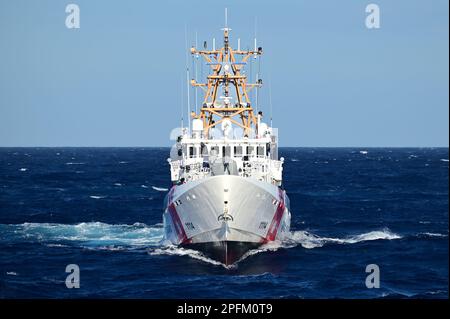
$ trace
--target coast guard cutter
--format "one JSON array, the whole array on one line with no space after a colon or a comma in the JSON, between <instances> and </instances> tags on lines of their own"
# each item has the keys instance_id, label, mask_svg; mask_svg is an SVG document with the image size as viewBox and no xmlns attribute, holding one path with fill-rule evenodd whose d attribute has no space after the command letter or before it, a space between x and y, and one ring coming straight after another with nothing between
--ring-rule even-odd
<instances>
[{"instance_id":1,"label":"coast guard cutter","mask_svg":"<svg viewBox=\"0 0 450 319\"><path fill-rule=\"evenodd\" d=\"M208 50L205 42L203 51L193 47L189 51L195 58L202 57L210 71L204 83L200 83L193 79L188 81L190 85L203 91L204 95L198 106L198 112L190 112L191 120L188 127L182 129L173 148L169 160L172 186L165 199L163 215L165 238L175 245L197 250L209 257L228 265L236 262L249 250L274 240L283 240L289 233L291 216L288 197L282 185L283 158L278 159L278 141L277 130L262 121L262 112L255 111L250 100L251 90L258 97L256 92L262 85L262 81L257 79L252 83L248 83L245 68L250 59L259 59L263 52L261 47L251 50L241 50L239 42L236 50L231 47L229 36L231 30L227 26L223 29L223 47L216 49L214 43L212 49Z\"/></svg>"}]
</instances>

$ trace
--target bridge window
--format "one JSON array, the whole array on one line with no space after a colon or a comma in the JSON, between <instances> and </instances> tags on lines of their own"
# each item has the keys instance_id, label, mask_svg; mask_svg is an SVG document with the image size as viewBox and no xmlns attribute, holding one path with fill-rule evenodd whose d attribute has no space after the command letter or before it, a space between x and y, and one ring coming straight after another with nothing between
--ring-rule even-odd
<instances>
[{"instance_id":1,"label":"bridge window","mask_svg":"<svg viewBox=\"0 0 450 319\"><path fill-rule=\"evenodd\" d=\"M264 146L258 146L257 149L257 153L258 157L260 156L264 156L265 152L264 151Z\"/></svg>"},{"instance_id":2,"label":"bridge window","mask_svg":"<svg viewBox=\"0 0 450 319\"><path fill-rule=\"evenodd\" d=\"M242 146L234 146L234 156L237 157L241 157L242 155Z\"/></svg>"},{"instance_id":3,"label":"bridge window","mask_svg":"<svg viewBox=\"0 0 450 319\"><path fill-rule=\"evenodd\" d=\"M192 157L197 157L197 147L191 146L189 148L189 157L194 158Z\"/></svg>"},{"instance_id":4,"label":"bridge window","mask_svg":"<svg viewBox=\"0 0 450 319\"><path fill-rule=\"evenodd\" d=\"M223 153L223 157L231 157L231 150L230 146L224 146L222 147L223 151L222 149Z\"/></svg>"},{"instance_id":5,"label":"bridge window","mask_svg":"<svg viewBox=\"0 0 450 319\"><path fill-rule=\"evenodd\" d=\"M247 146L247 155L251 157L252 156L254 156L254 147L252 146Z\"/></svg>"}]
</instances>

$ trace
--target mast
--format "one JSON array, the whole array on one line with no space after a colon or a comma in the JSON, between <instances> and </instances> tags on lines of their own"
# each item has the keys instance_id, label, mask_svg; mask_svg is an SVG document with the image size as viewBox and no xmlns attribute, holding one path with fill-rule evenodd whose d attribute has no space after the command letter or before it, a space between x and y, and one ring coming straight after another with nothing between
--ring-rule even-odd
<instances>
[{"instance_id":1,"label":"mast","mask_svg":"<svg viewBox=\"0 0 450 319\"><path fill-rule=\"evenodd\" d=\"M262 48L260 47L253 50L241 50L239 45L236 51L230 46L229 35L231 30L227 25L227 18L223 30L223 48L216 49L214 44L212 50L199 50L193 46L190 51L192 55L201 55L212 70L212 74L208 76L206 83L199 83L194 79L190 80L193 87L200 87L204 92L204 99L198 115L195 111L190 114L192 118L200 119L203 121L204 135L209 136L209 130L227 119L242 128L245 135L249 136L253 126L257 129L257 118L254 113L248 93L254 88L260 88L262 85L262 81L258 79L256 83L247 83L247 76L241 73L249 58L262 55ZM222 92L222 97L220 94L220 89Z\"/></svg>"}]
</instances>

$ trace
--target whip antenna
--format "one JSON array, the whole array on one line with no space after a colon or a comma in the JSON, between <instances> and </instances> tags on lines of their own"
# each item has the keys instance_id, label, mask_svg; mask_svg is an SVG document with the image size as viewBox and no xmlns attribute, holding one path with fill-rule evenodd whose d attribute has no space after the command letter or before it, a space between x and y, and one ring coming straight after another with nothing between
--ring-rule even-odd
<instances>
[{"instance_id":1,"label":"whip antenna","mask_svg":"<svg viewBox=\"0 0 450 319\"><path fill-rule=\"evenodd\" d=\"M271 80L270 75L269 74L269 99L270 115L270 127L272 127L272 98Z\"/></svg>"},{"instance_id":2,"label":"whip antenna","mask_svg":"<svg viewBox=\"0 0 450 319\"><path fill-rule=\"evenodd\" d=\"M180 93L181 101L180 105L181 119L181 133L183 133L184 123L183 115L184 101L183 93L184 89L184 80L182 76L181 81L181 95Z\"/></svg>"},{"instance_id":3,"label":"whip antenna","mask_svg":"<svg viewBox=\"0 0 450 319\"><path fill-rule=\"evenodd\" d=\"M188 123L189 133L191 129L191 122L189 118L191 111L190 101L189 82L189 75L188 56L188 52L187 33L187 25L185 25L185 37L186 63L186 78L187 94L187 98L188 118Z\"/></svg>"}]
</instances>

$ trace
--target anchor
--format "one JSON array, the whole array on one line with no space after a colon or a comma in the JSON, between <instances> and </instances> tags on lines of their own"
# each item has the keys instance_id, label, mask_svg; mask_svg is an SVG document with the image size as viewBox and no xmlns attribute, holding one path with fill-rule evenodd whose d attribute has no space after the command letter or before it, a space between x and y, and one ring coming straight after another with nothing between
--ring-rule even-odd
<instances>
[{"instance_id":1,"label":"anchor","mask_svg":"<svg viewBox=\"0 0 450 319\"><path fill-rule=\"evenodd\" d=\"M233 216L226 213L222 214L218 216L218 221L222 221L220 220L227 221L232 221L234 220Z\"/></svg>"}]
</instances>

